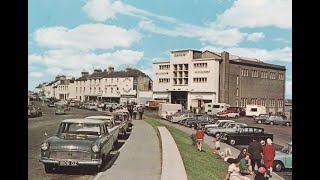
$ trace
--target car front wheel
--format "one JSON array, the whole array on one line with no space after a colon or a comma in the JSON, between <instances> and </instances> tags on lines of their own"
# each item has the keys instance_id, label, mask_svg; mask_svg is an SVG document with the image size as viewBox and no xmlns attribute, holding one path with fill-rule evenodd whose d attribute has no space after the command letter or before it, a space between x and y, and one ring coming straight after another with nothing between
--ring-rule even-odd
<instances>
[{"instance_id":1,"label":"car front wheel","mask_svg":"<svg viewBox=\"0 0 320 180\"><path fill-rule=\"evenodd\" d=\"M283 170L284 168L284 166L282 162L280 161L275 161L273 167L274 171L279 172Z\"/></svg>"},{"instance_id":2,"label":"car front wheel","mask_svg":"<svg viewBox=\"0 0 320 180\"><path fill-rule=\"evenodd\" d=\"M238 118L240 116L236 115L235 118Z\"/></svg>"},{"instance_id":3,"label":"car front wheel","mask_svg":"<svg viewBox=\"0 0 320 180\"><path fill-rule=\"evenodd\" d=\"M288 122L284 124L287 126L290 126L290 123Z\"/></svg>"},{"instance_id":4,"label":"car front wheel","mask_svg":"<svg viewBox=\"0 0 320 180\"><path fill-rule=\"evenodd\" d=\"M230 139L229 142L230 145L234 146L236 143L237 142L233 139Z\"/></svg>"},{"instance_id":5,"label":"car front wheel","mask_svg":"<svg viewBox=\"0 0 320 180\"><path fill-rule=\"evenodd\" d=\"M271 120L270 125L274 125L274 124Z\"/></svg>"},{"instance_id":6,"label":"car front wheel","mask_svg":"<svg viewBox=\"0 0 320 180\"><path fill-rule=\"evenodd\" d=\"M260 124L262 123L261 120L258 120L257 123Z\"/></svg>"}]
</instances>

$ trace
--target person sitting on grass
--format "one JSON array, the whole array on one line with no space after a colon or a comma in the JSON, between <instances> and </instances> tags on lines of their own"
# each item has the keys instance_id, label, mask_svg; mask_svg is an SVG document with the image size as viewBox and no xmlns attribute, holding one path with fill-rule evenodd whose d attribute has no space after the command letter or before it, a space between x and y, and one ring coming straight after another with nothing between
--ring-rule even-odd
<instances>
[{"instance_id":1,"label":"person sitting on grass","mask_svg":"<svg viewBox=\"0 0 320 180\"><path fill-rule=\"evenodd\" d=\"M213 153L214 154L220 155L220 150L221 146L220 148L220 143L219 139L216 138L212 141L216 144L215 145Z\"/></svg>"},{"instance_id":2,"label":"person sitting on grass","mask_svg":"<svg viewBox=\"0 0 320 180\"><path fill-rule=\"evenodd\" d=\"M239 164L240 166L240 162L236 157L235 159L231 159L230 162L231 164L229 165L227 173L224 180L252 180L249 177L243 176L240 174Z\"/></svg>"},{"instance_id":3,"label":"person sitting on grass","mask_svg":"<svg viewBox=\"0 0 320 180\"><path fill-rule=\"evenodd\" d=\"M240 160L240 167L239 165L241 175L245 176L247 175L251 175L253 179L254 177L254 172L252 171L252 167L247 163L249 159L249 155L248 153L245 157Z\"/></svg>"}]
</instances>

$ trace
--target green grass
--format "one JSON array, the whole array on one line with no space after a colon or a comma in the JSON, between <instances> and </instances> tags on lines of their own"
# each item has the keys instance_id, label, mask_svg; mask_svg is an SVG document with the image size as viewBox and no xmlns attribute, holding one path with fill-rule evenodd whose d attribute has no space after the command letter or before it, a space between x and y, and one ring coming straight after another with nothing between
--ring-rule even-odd
<instances>
[{"instance_id":1,"label":"green grass","mask_svg":"<svg viewBox=\"0 0 320 180\"><path fill-rule=\"evenodd\" d=\"M201 152L197 151L197 146L192 146L192 142L190 136L190 135L178 129L166 124L162 123L158 120L153 119L149 117L146 117L145 121L155 128L158 126L165 126L173 137L176 143L181 155L186 171L189 180L219 180L224 179L228 166L228 164L221 159L217 159L218 156L212 154L213 150L208 145L204 144L203 148L205 152Z\"/></svg>"}]
</instances>

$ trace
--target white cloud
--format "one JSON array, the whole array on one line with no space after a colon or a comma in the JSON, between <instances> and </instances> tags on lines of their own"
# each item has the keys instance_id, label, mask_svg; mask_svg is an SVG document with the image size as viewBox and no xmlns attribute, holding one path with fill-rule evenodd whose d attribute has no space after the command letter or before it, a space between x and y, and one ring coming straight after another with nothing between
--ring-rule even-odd
<instances>
[{"instance_id":1,"label":"white cloud","mask_svg":"<svg viewBox=\"0 0 320 180\"><path fill-rule=\"evenodd\" d=\"M180 36L182 37L197 38L202 42L207 42L211 44L225 46L235 46L245 39L247 36L250 37L250 40L262 38L263 33L254 33L250 34L241 32L235 28L223 29L217 26L208 26L206 27L193 25L185 23L176 24L172 29L162 28L156 25L150 20L144 20L139 22L139 28L155 33L170 36L176 37Z\"/></svg>"},{"instance_id":2,"label":"white cloud","mask_svg":"<svg viewBox=\"0 0 320 180\"><path fill-rule=\"evenodd\" d=\"M141 35L137 31L124 29L116 26L111 25L99 24L82 24L72 29L68 29L64 27L55 27L41 28L35 31L33 35L36 42L41 46L52 48L61 49L77 49L84 50L103 49L107 49L117 47L130 47L134 42L139 41Z\"/></svg>"},{"instance_id":3,"label":"white cloud","mask_svg":"<svg viewBox=\"0 0 320 180\"><path fill-rule=\"evenodd\" d=\"M278 49L269 50L256 48L243 48L237 47L225 48L209 46L205 46L207 47L201 48L201 50L209 50L215 52L221 52L226 51L233 55L239 56L242 57L255 58L260 60L264 62L280 61L292 63L292 50L290 47L286 47Z\"/></svg>"},{"instance_id":4,"label":"white cloud","mask_svg":"<svg viewBox=\"0 0 320 180\"><path fill-rule=\"evenodd\" d=\"M44 76L43 75L43 73L39 72L31 72L28 74L32 77L36 77L36 78Z\"/></svg>"},{"instance_id":5,"label":"white cloud","mask_svg":"<svg viewBox=\"0 0 320 180\"><path fill-rule=\"evenodd\" d=\"M106 69L110 65L118 66L122 64L126 64L130 63L134 64L141 60L144 54L144 53L140 51L124 50L118 50L114 52L110 53L105 53L97 54L90 52L84 52L72 50L49 50L42 54L33 54L29 55L29 58L36 58L41 60L39 61L33 62L28 65L39 65L47 67L47 73L54 75L61 73L67 74L69 71L72 75L76 74L80 75L80 72L83 68L88 70L93 68L97 68Z\"/></svg>"},{"instance_id":6,"label":"white cloud","mask_svg":"<svg viewBox=\"0 0 320 180\"><path fill-rule=\"evenodd\" d=\"M291 29L292 25L292 0L260 0L256 1L250 0L236 0L230 9L228 9L222 14L217 17L217 22L223 26L244 27L249 27L254 28L252 27L275 26L281 28L287 29Z\"/></svg>"},{"instance_id":7,"label":"white cloud","mask_svg":"<svg viewBox=\"0 0 320 180\"><path fill-rule=\"evenodd\" d=\"M276 38L272 39L273 41L280 42L289 43L290 41L286 39L282 38Z\"/></svg>"},{"instance_id":8,"label":"white cloud","mask_svg":"<svg viewBox=\"0 0 320 180\"><path fill-rule=\"evenodd\" d=\"M285 89L286 93L285 91L286 98L291 98L292 96L292 81L286 81L286 85Z\"/></svg>"},{"instance_id":9,"label":"white cloud","mask_svg":"<svg viewBox=\"0 0 320 180\"><path fill-rule=\"evenodd\" d=\"M253 33L249 35L248 35L247 39L248 41L252 41L256 42L264 38L265 38L265 37L264 33L260 32L255 32L257 33Z\"/></svg>"},{"instance_id":10,"label":"white cloud","mask_svg":"<svg viewBox=\"0 0 320 180\"><path fill-rule=\"evenodd\" d=\"M88 16L97 21L104 21L107 19L111 19L115 18L115 11L110 0L88 0L86 4L83 6L83 10L87 13Z\"/></svg>"}]
</instances>

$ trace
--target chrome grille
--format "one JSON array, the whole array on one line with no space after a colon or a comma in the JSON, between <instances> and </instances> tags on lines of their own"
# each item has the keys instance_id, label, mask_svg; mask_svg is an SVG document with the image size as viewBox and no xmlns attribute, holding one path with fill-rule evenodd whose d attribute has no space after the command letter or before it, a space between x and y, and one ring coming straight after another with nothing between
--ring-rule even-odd
<instances>
[{"instance_id":1,"label":"chrome grille","mask_svg":"<svg viewBox=\"0 0 320 180\"><path fill-rule=\"evenodd\" d=\"M73 159L90 160L91 158L91 154L87 152L71 151L54 151L50 153L50 158L65 159Z\"/></svg>"}]
</instances>

